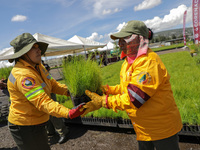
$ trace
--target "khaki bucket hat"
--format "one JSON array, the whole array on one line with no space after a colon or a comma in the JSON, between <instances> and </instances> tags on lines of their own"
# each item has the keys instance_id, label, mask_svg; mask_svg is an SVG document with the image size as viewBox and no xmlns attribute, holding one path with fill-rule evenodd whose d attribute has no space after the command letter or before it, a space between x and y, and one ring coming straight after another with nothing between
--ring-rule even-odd
<instances>
[{"instance_id":1,"label":"khaki bucket hat","mask_svg":"<svg viewBox=\"0 0 200 150\"><path fill-rule=\"evenodd\" d=\"M111 39L115 40L121 38L123 38L129 36L133 34L141 35L147 39L148 39L149 35L149 30L146 26L142 21L132 20L133 21L128 21L122 28L120 32L116 33L110 35Z\"/></svg>"},{"instance_id":2,"label":"khaki bucket hat","mask_svg":"<svg viewBox=\"0 0 200 150\"><path fill-rule=\"evenodd\" d=\"M42 56L46 51L48 46L48 44L43 42L39 42L29 33L24 33L18 36L13 40L10 43L11 46L13 46L14 52L14 54L5 56L1 59L0 57L0 60L7 60L11 63L17 58L18 58L25 54L31 49L33 45L37 43L38 44L41 51Z\"/></svg>"}]
</instances>

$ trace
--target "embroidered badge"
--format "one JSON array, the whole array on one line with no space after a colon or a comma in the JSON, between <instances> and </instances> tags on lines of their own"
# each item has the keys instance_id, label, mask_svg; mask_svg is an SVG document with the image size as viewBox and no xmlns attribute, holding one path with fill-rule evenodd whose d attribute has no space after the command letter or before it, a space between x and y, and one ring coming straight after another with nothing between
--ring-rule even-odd
<instances>
[{"instance_id":1,"label":"embroidered badge","mask_svg":"<svg viewBox=\"0 0 200 150\"><path fill-rule=\"evenodd\" d=\"M141 72L137 77L137 82L140 84L146 84L150 83L151 79L151 77L149 73L147 72Z\"/></svg>"},{"instance_id":2,"label":"embroidered badge","mask_svg":"<svg viewBox=\"0 0 200 150\"><path fill-rule=\"evenodd\" d=\"M22 82L22 86L27 89L28 89L32 88L35 84L35 80L34 79L30 77L27 77L23 79Z\"/></svg>"}]
</instances>

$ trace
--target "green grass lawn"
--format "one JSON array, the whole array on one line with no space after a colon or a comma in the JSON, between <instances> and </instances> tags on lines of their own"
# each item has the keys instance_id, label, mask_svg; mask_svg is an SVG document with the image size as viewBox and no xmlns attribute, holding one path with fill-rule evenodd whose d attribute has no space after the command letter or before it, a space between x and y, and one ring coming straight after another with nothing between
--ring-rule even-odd
<instances>
[{"instance_id":1,"label":"green grass lawn","mask_svg":"<svg viewBox=\"0 0 200 150\"><path fill-rule=\"evenodd\" d=\"M190 56L189 52L184 51L182 52L172 53L161 55L160 56L160 57L165 65L171 77L170 82L171 82L172 88L174 95L175 100L181 114L182 120L183 123L196 124L200 125L200 106L199 102L200 92L200 83L199 85L200 79L200 70L193 58ZM103 80L103 84L114 85L119 84L119 74L123 61L120 61L102 68ZM101 108L100 110L89 113L87 116L102 117L109 117L113 118L122 117L127 119L128 117L126 113L121 111L120 110L117 114L111 110L105 109L106 108ZM73 107L70 100L66 101L65 101L64 105L70 108L72 108Z\"/></svg>"},{"instance_id":2,"label":"green grass lawn","mask_svg":"<svg viewBox=\"0 0 200 150\"><path fill-rule=\"evenodd\" d=\"M156 51L160 51L172 49L184 47L184 43L180 43L178 44L174 44L169 46L165 46L156 48L152 48L152 50L156 52Z\"/></svg>"},{"instance_id":3,"label":"green grass lawn","mask_svg":"<svg viewBox=\"0 0 200 150\"><path fill-rule=\"evenodd\" d=\"M200 106L199 102L200 92L200 83L199 85L200 77L200 70L193 58L192 58L188 52L184 51L184 52L171 53L163 55L160 56L165 65L168 70L168 71L171 76L171 80L170 80L172 88L174 95L174 97L178 107L181 114L182 120L183 123L196 124L200 124Z\"/></svg>"}]
</instances>

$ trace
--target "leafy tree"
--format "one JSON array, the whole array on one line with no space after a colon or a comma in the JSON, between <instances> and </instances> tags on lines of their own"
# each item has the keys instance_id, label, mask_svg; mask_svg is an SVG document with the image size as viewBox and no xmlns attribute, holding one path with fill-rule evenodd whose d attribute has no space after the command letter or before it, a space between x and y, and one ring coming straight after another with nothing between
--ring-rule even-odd
<instances>
[{"instance_id":1,"label":"leafy tree","mask_svg":"<svg viewBox=\"0 0 200 150\"><path fill-rule=\"evenodd\" d=\"M174 34L172 34L172 39L176 39L176 35Z\"/></svg>"}]
</instances>

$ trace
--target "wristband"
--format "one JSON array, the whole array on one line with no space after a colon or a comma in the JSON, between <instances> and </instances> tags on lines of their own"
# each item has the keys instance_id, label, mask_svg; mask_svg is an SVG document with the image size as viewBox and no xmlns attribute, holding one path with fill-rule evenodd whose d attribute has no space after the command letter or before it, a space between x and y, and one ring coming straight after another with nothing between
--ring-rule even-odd
<instances>
[{"instance_id":1,"label":"wristband","mask_svg":"<svg viewBox=\"0 0 200 150\"><path fill-rule=\"evenodd\" d=\"M108 95L106 95L106 105L107 109L109 109L108 104Z\"/></svg>"}]
</instances>

